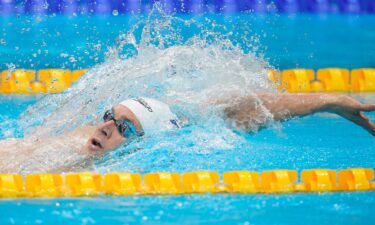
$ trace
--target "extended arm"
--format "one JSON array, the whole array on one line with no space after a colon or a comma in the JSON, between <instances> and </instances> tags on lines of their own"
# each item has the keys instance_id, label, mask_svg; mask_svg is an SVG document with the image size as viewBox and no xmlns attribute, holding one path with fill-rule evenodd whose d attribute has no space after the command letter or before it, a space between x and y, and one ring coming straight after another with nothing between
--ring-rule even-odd
<instances>
[{"instance_id":1,"label":"extended arm","mask_svg":"<svg viewBox=\"0 0 375 225\"><path fill-rule=\"evenodd\" d=\"M375 136L375 124L370 121L362 112L368 112L375 111L375 104L363 104L350 96L333 94L320 94L322 93L304 94L300 94L258 94L259 98L263 101L264 106L273 114L276 120L283 120L298 116L303 116L315 113L316 112L330 112L341 116L353 122L367 130L370 133Z\"/></svg>"},{"instance_id":2,"label":"extended arm","mask_svg":"<svg viewBox=\"0 0 375 225\"><path fill-rule=\"evenodd\" d=\"M274 120L279 121L284 121L296 117L300 117L312 114L318 112L329 112L337 114L351 121L367 130L370 133L375 136L375 124L370 121L362 112L368 112L375 111L375 104L363 104L350 96L333 94L313 93L306 94L302 93L259 93L257 96L263 105L273 116ZM237 120L243 120L249 114L255 117L260 113L255 109L258 107L249 107L257 101L253 96L242 100L243 102L239 105L243 105L246 107L240 107L236 109L232 108L228 110L230 118L234 118Z\"/></svg>"}]
</instances>

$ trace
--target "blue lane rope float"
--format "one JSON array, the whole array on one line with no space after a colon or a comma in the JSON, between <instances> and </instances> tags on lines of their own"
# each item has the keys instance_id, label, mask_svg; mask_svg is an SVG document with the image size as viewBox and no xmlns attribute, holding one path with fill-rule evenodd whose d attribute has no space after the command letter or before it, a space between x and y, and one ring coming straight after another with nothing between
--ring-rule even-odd
<instances>
[{"instance_id":1,"label":"blue lane rope float","mask_svg":"<svg viewBox=\"0 0 375 225\"><path fill-rule=\"evenodd\" d=\"M294 170L273 170L260 172L250 171L232 171L224 172L221 180L219 173L212 171L197 171L180 174L168 172L161 172L149 173L142 176L141 174L122 172L113 172L102 175L94 172L86 172L62 174L31 174L24 177L17 174L0 174L0 198L53 197L70 197L108 195L169 195L209 193L240 193L245 194L268 193L272 194L306 192L371 191L375 190L374 171L372 168L351 168L338 171L327 169L313 169L305 170L300 173L300 181L298 181L298 173Z\"/></svg>"}]
</instances>

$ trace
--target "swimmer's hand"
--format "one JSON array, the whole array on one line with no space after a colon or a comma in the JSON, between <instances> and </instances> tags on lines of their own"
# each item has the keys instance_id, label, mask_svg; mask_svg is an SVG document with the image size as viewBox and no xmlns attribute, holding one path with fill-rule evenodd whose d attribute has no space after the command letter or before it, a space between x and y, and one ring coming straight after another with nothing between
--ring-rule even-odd
<instances>
[{"instance_id":1,"label":"swimmer's hand","mask_svg":"<svg viewBox=\"0 0 375 225\"><path fill-rule=\"evenodd\" d=\"M327 110L339 115L360 126L366 130L375 137L375 124L369 120L369 118L364 115L363 112L371 112L375 111L375 104L363 104L358 101L350 96L342 95L337 95L329 105L328 103Z\"/></svg>"}]
</instances>

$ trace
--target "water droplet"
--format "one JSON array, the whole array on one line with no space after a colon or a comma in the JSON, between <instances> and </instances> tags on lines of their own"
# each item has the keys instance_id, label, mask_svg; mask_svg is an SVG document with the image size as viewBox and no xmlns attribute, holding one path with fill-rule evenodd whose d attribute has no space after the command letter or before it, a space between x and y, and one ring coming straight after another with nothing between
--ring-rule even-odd
<instances>
[{"instance_id":1,"label":"water droplet","mask_svg":"<svg viewBox=\"0 0 375 225\"><path fill-rule=\"evenodd\" d=\"M60 56L61 57L65 58L68 57L68 54L64 53L61 53Z\"/></svg>"},{"instance_id":2,"label":"water droplet","mask_svg":"<svg viewBox=\"0 0 375 225\"><path fill-rule=\"evenodd\" d=\"M69 59L70 62L77 62L77 60L72 56L70 56Z\"/></svg>"},{"instance_id":3,"label":"water droplet","mask_svg":"<svg viewBox=\"0 0 375 225\"><path fill-rule=\"evenodd\" d=\"M45 1L42 6L44 9L48 9L49 5L47 1Z\"/></svg>"},{"instance_id":4,"label":"water droplet","mask_svg":"<svg viewBox=\"0 0 375 225\"><path fill-rule=\"evenodd\" d=\"M101 44L97 44L93 46L95 50L100 51L101 47L102 47Z\"/></svg>"},{"instance_id":5,"label":"water droplet","mask_svg":"<svg viewBox=\"0 0 375 225\"><path fill-rule=\"evenodd\" d=\"M118 16L119 14L118 10L113 10L112 13L113 16Z\"/></svg>"}]
</instances>

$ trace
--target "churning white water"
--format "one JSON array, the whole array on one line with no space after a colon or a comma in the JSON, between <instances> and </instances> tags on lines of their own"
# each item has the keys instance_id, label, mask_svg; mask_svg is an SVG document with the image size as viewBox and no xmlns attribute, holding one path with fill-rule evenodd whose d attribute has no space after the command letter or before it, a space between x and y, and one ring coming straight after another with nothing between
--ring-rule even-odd
<instances>
[{"instance_id":1,"label":"churning white water","mask_svg":"<svg viewBox=\"0 0 375 225\"><path fill-rule=\"evenodd\" d=\"M69 131L88 123L99 123L105 110L125 99L144 96L156 98L171 105L173 111L181 117L188 118L188 125L180 131L166 134L157 134L123 147L117 151L110 153L99 162L100 167L122 169L131 168L131 163L122 164L122 160L113 156L125 151L141 149L184 149L188 151L199 151L203 152L207 149L230 149L244 141L241 135L237 135L222 116L222 109L229 105L237 105L236 99L242 96L248 96L261 91L273 91L267 79L267 72L268 64L251 52L247 53L238 45L233 43L230 39L231 31L217 32L213 26L205 26L209 21L203 23L193 20L183 20L163 13L157 3L147 19L139 22L129 31L119 36L112 48L108 49L105 62L94 67L75 84L64 93L46 96L30 107L21 117L20 125L24 128L26 135L31 134L35 135L39 138L51 137ZM38 154L46 157L44 164L49 164L44 169L58 162L49 158L54 157L58 159L71 160L72 156L72 144L57 144L59 151L53 151L47 146L38 148ZM263 107L259 104L260 116L256 120L264 123L273 119ZM84 142L84 137L74 145ZM257 130L256 124L250 128ZM55 143L63 141L55 139ZM65 139L64 143L70 141Z\"/></svg>"}]
</instances>

